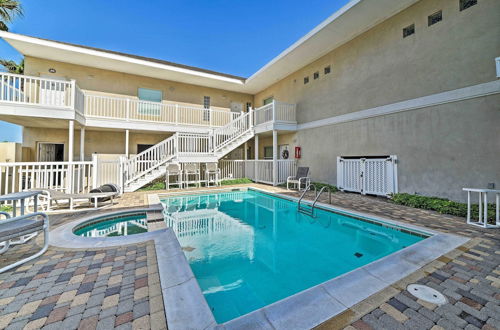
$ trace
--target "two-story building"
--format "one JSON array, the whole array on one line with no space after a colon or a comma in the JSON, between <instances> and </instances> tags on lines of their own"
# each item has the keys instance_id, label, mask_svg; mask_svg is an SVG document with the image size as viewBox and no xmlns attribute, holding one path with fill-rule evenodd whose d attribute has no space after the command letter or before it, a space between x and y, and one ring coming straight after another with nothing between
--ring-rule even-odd
<instances>
[{"instance_id":1,"label":"two-story building","mask_svg":"<svg viewBox=\"0 0 500 330\"><path fill-rule=\"evenodd\" d=\"M23 126L23 159L16 159L17 164L6 165L2 192L50 184L53 180L34 173L61 171L61 164L92 168L92 175L82 174L89 186L111 181L123 184L126 191L132 191L165 174L165 165L171 162L205 163L218 161L224 177L248 177L260 182L278 184L294 173L296 164L310 167L312 179L337 185L345 190L384 195L394 192L407 192L463 199L461 188L466 186L491 187L500 185L500 80L500 25L498 21L500 2L493 0L353 0L248 78L234 76L156 59L0 31L0 37L25 56L25 75L0 74L0 120ZM80 175L78 171L70 175L69 183Z\"/></svg>"}]
</instances>

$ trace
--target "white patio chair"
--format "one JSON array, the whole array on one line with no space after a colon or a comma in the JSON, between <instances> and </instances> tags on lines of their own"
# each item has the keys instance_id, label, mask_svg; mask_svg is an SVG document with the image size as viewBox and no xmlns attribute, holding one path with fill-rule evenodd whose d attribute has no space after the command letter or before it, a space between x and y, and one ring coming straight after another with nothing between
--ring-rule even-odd
<instances>
[{"instance_id":1,"label":"white patio chair","mask_svg":"<svg viewBox=\"0 0 500 330\"><path fill-rule=\"evenodd\" d=\"M197 186L195 187L200 187L201 182L201 178L199 168L198 170L197 164L190 163L186 163L184 166L183 175L184 176L183 183L185 188L188 188L190 184L193 184Z\"/></svg>"},{"instance_id":2,"label":"white patio chair","mask_svg":"<svg viewBox=\"0 0 500 330\"><path fill-rule=\"evenodd\" d=\"M298 167L297 172L295 176L289 176L287 179L287 190L291 190L289 185L292 185L297 189L300 191L303 184L304 188L305 189L310 182L309 173L309 167Z\"/></svg>"},{"instance_id":3,"label":"white patio chair","mask_svg":"<svg viewBox=\"0 0 500 330\"><path fill-rule=\"evenodd\" d=\"M205 181L207 188L211 184L213 184L213 186L220 186L220 170L218 167L218 163L206 163L205 177Z\"/></svg>"},{"instance_id":4,"label":"white patio chair","mask_svg":"<svg viewBox=\"0 0 500 330\"><path fill-rule=\"evenodd\" d=\"M3 243L3 247L0 248L0 254L5 253L9 248L11 244L10 240L41 231L44 231L44 244L41 250L33 255L8 265L0 269L0 274L36 258L41 255L47 250L49 243L49 225L48 216L44 213L38 212L28 214L12 218L8 218L4 220L0 220L0 243ZM41 216L41 220L35 219Z\"/></svg>"},{"instance_id":5,"label":"white patio chair","mask_svg":"<svg viewBox=\"0 0 500 330\"><path fill-rule=\"evenodd\" d=\"M171 186L178 186L179 189L182 189L183 185L182 174L182 172L180 164L174 163L170 163L172 164L168 164L165 177L165 185L167 190L169 190ZM171 179L173 179L176 178L176 181L171 181Z\"/></svg>"}]
</instances>

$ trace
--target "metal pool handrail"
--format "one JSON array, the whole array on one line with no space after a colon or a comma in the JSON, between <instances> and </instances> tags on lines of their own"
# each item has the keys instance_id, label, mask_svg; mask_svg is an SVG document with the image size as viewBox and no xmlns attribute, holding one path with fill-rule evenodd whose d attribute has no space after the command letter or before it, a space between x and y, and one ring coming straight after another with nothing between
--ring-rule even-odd
<instances>
[{"instance_id":1,"label":"metal pool handrail","mask_svg":"<svg viewBox=\"0 0 500 330\"><path fill-rule=\"evenodd\" d=\"M298 212L306 214L310 216L313 216L313 208L310 209L312 210L308 210L303 207L301 207L301 204L302 200L307 192L307 191L311 190L311 185L314 189L315 196L317 196L317 189L315 185L313 184L308 184L304 190L302 194L299 199L298 204L298 209L297 207Z\"/></svg>"}]
</instances>

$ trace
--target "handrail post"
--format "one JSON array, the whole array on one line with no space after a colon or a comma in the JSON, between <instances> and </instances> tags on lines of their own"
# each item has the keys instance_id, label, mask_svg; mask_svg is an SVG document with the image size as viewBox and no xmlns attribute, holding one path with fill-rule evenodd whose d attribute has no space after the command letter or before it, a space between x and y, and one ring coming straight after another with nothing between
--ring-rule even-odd
<instances>
[{"instance_id":1,"label":"handrail post","mask_svg":"<svg viewBox=\"0 0 500 330\"><path fill-rule=\"evenodd\" d=\"M178 105L176 102L175 107L175 124L177 125L179 124L178 115L179 110L178 109Z\"/></svg>"},{"instance_id":2,"label":"handrail post","mask_svg":"<svg viewBox=\"0 0 500 330\"><path fill-rule=\"evenodd\" d=\"M70 99L70 108L74 110L75 110L76 96L76 80L72 79L71 82Z\"/></svg>"},{"instance_id":3,"label":"handrail post","mask_svg":"<svg viewBox=\"0 0 500 330\"><path fill-rule=\"evenodd\" d=\"M126 101L126 121L129 121L130 117L130 99L127 98Z\"/></svg>"},{"instance_id":4,"label":"handrail post","mask_svg":"<svg viewBox=\"0 0 500 330\"><path fill-rule=\"evenodd\" d=\"M98 158L97 154L92 154L92 186L94 190L97 186L99 172L98 165ZM121 170L120 168L120 173L122 173Z\"/></svg>"},{"instance_id":5,"label":"handrail post","mask_svg":"<svg viewBox=\"0 0 500 330\"><path fill-rule=\"evenodd\" d=\"M209 118L209 126L211 127L213 126L212 119L212 110L211 106L208 110Z\"/></svg>"},{"instance_id":6,"label":"handrail post","mask_svg":"<svg viewBox=\"0 0 500 330\"><path fill-rule=\"evenodd\" d=\"M249 107L249 127L252 128L254 127L253 116L254 118L254 111L252 107Z\"/></svg>"},{"instance_id":7,"label":"handrail post","mask_svg":"<svg viewBox=\"0 0 500 330\"><path fill-rule=\"evenodd\" d=\"M126 177L128 173L126 168L125 163L127 162L127 158L123 156L120 156L119 159L119 180L120 190L120 194L123 194L125 189L125 184L128 179Z\"/></svg>"},{"instance_id":8,"label":"handrail post","mask_svg":"<svg viewBox=\"0 0 500 330\"><path fill-rule=\"evenodd\" d=\"M273 100L272 105L272 120L274 123L275 119L275 114L276 104L276 100Z\"/></svg>"}]
</instances>

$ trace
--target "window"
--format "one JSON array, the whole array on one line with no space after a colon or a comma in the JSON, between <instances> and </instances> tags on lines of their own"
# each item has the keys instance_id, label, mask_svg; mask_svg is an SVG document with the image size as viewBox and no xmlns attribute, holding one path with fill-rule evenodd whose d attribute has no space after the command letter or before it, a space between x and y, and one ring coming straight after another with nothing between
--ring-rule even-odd
<instances>
[{"instance_id":1,"label":"window","mask_svg":"<svg viewBox=\"0 0 500 330\"><path fill-rule=\"evenodd\" d=\"M403 38L407 37L414 34L415 32L415 25L413 24L409 26L404 28L403 31Z\"/></svg>"},{"instance_id":2,"label":"window","mask_svg":"<svg viewBox=\"0 0 500 330\"><path fill-rule=\"evenodd\" d=\"M304 77L304 84L310 83L309 82L309 77Z\"/></svg>"},{"instance_id":3,"label":"window","mask_svg":"<svg viewBox=\"0 0 500 330\"><path fill-rule=\"evenodd\" d=\"M267 146L269 147L264 147L264 159L272 159L273 157L273 147L271 146Z\"/></svg>"},{"instance_id":4,"label":"window","mask_svg":"<svg viewBox=\"0 0 500 330\"><path fill-rule=\"evenodd\" d=\"M246 105L246 112L249 112L250 108L251 108L252 104L251 102L247 102Z\"/></svg>"},{"instance_id":5,"label":"window","mask_svg":"<svg viewBox=\"0 0 500 330\"><path fill-rule=\"evenodd\" d=\"M442 21L442 11L439 11L429 16L428 17L428 26L434 25L435 24L441 21Z\"/></svg>"},{"instance_id":6,"label":"window","mask_svg":"<svg viewBox=\"0 0 500 330\"><path fill-rule=\"evenodd\" d=\"M315 72L313 75L313 79L315 79L315 80L319 78L319 72Z\"/></svg>"},{"instance_id":7,"label":"window","mask_svg":"<svg viewBox=\"0 0 500 330\"><path fill-rule=\"evenodd\" d=\"M477 4L477 0L459 0L459 3L460 11L462 11L471 7Z\"/></svg>"},{"instance_id":8,"label":"window","mask_svg":"<svg viewBox=\"0 0 500 330\"><path fill-rule=\"evenodd\" d=\"M331 66L328 66L324 68L324 74L329 74L331 71Z\"/></svg>"},{"instance_id":9,"label":"window","mask_svg":"<svg viewBox=\"0 0 500 330\"><path fill-rule=\"evenodd\" d=\"M203 111L203 120L206 121L210 121L210 110L209 110L211 105L211 101L210 96L204 96L203 105L204 109L207 109Z\"/></svg>"},{"instance_id":10,"label":"window","mask_svg":"<svg viewBox=\"0 0 500 330\"><path fill-rule=\"evenodd\" d=\"M138 107L138 113L141 114L148 115L159 116L161 111L162 91L158 90L149 89L143 88L138 88L138 99L145 102L139 102Z\"/></svg>"},{"instance_id":11,"label":"window","mask_svg":"<svg viewBox=\"0 0 500 330\"><path fill-rule=\"evenodd\" d=\"M274 99L272 95L271 97L269 97L263 100L263 105L266 105L272 103Z\"/></svg>"}]
</instances>

